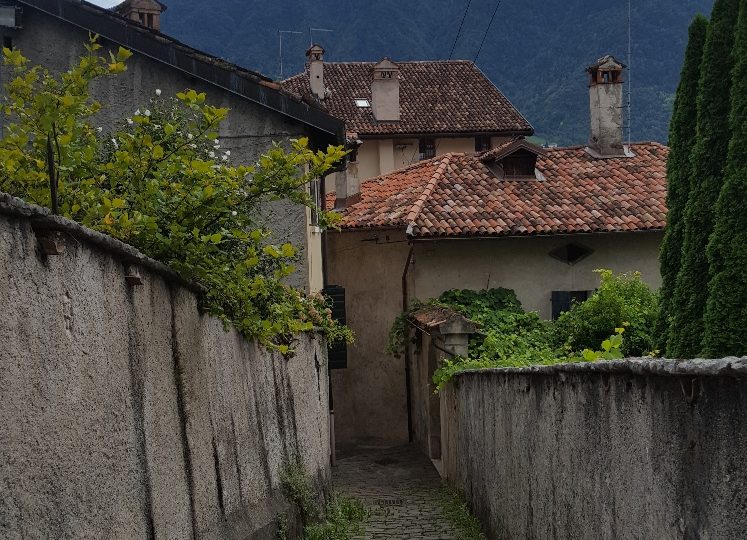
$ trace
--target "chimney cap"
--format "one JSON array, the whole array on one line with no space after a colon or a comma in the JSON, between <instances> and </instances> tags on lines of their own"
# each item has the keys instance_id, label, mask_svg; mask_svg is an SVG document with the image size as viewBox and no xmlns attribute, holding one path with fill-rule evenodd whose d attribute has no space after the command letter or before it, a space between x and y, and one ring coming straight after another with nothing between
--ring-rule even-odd
<instances>
[{"instance_id":1,"label":"chimney cap","mask_svg":"<svg viewBox=\"0 0 747 540\"><path fill-rule=\"evenodd\" d=\"M586 71L590 73L601 69L610 70L621 70L627 67L624 63L621 62L611 55L605 55L597 60L597 61L586 68Z\"/></svg>"},{"instance_id":2,"label":"chimney cap","mask_svg":"<svg viewBox=\"0 0 747 540\"><path fill-rule=\"evenodd\" d=\"M388 57L384 57L377 63L373 67L374 70L398 70L399 66Z\"/></svg>"},{"instance_id":3,"label":"chimney cap","mask_svg":"<svg viewBox=\"0 0 747 540\"><path fill-rule=\"evenodd\" d=\"M111 10L117 13L125 12L128 8L133 9L142 8L149 9L147 8L157 9L161 12L165 12L168 6L157 0L126 0L112 7Z\"/></svg>"},{"instance_id":4,"label":"chimney cap","mask_svg":"<svg viewBox=\"0 0 747 540\"><path fill-rule=\"evenodd\" d=\"M324 54L325 50L321 45L317 44L312 44L312 46L305 52L306 56L309 57L313 54Z\"/></svg>"}]
</instances>

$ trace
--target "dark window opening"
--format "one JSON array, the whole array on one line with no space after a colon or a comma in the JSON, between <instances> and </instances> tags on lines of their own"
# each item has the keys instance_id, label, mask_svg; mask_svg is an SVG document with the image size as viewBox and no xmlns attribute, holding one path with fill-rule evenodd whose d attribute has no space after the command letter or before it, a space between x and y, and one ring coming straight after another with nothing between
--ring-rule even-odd
<instances>
[{"instance_id":1,"label":"dark window opening","mask_svg":"<svg viewBox=\"0 0 747 540\"><path fill-rule=\"evenodd\" d=\"M147 26L151 28L153 28L154 27L153 14L147 14Z\"/></svg>"},{"instance_id":2,"label":"dark window opening","mask_svg":"<svg viewBox=\"0 0 747 540\"><path fill-rule=\"evenodd\" d=\"M491 138L488 136L477 136L475 139L475 152L483 152L491 149Z\"/></svg>"},{"instance_id":3,"label":"dark window opening","mask_svg":"<svg viewBox=\"0 0 747 540\"><path fill-rule=\"evenodd\" d=\"M536 154L525 150L519 150L501 160L503 169L506 178L535 178Z\"/></svg>"},{"instance_id":4,"label":"dark window opening","mask_svg":"<svg viewBox=\"0 0 747 540\"><path fill-rule=\"evenodd\" d=\"M420 139L419 144L419 159L422 160L429 159L435 157L436 153L435 140L433 139Z\"/></svg>"},{"instance_id":5,"label":"dark window opening","mask_svg":"<svg viewBox=\"0 0 747 540\"><path fill-rule=\"evenodd\" d=\"M569 265L573 265L592 254L593 250L587 247L577 244L571 243L552 250L549 255L554 258Z\"/></svg>"},{"instance_id":6,"label":"dark window opening","mask_svg":"<svg viewBox=\"0 0 747 540\"><path fill-rule=\"evenodd\" d=\"M345 292L345 288L335 285L329 285L321 292L331 300L332 318L344 326L346 323L346 313ZM347 368L347 346L344 341L331 344L328 349L328 365L329 369L343 369Z\"/></svg>"},{"instance_id":7,"label":"dark window opening","mask_svg":"<svg viewBox=\"0 0 747 540\"><path fill-rule=\"evenodd\" d=\"M3 39L3 48L6 48L10 50L13 50L13 42L12 37L8 36L4 36Z\"/></svg>"},{"instance_id":8,"label":"dark window opening","mask_svg":"<svg viewBox=\"0 0 747 540\"><path fill-rule=\"evenodd\" d=\"M552 309L552 319L555 320L565 311L569 311L574 304L583 302L589 298L594 291L552 291L551 295Z\"/></svg>"}]
</instances>

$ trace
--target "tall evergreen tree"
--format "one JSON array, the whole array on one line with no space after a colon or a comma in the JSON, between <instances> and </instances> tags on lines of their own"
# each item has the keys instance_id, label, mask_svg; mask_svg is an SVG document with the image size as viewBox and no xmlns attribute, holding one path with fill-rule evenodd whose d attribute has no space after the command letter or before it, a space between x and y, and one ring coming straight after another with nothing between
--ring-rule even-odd
<instances>
[{"instance_id":1,"label":"tall evergreen tree","mask_svg":"<svg viewBox=\"0 0 747 540\"><path fill-rule=\"evenodd\" d=\"M731 135L724 181L716 207L714 232L710 240L707 253L710 266L710 277L708 301L706 307L703 343L703 354L712 357L747 354L747 0L741 0L733 53L734 65L732 80L730 121Z\"/></svg>"},{"instance_id":2,"label":"tall evergreen tree","mask_svg":"<svg viewBox=\"0 0 747 540\"><path fill-rule=\"evenodd\" d=\"M689 28L689 37L680 79L675 98L669 134L669 154L667 164L667 205L668 209L667 226L660 253L660 262L662 285L660 290L659 313L655 326L654 333L657 349L665 350L672 314L671 307L677 276L681 263L684 231L683 216L686 204L692 188L690 159L696 140L696 132L693 128L693 121L697 116L697 97L701 63L708 24L707 18L699 14L694 19Z\"/></svg>"},{"instance_id":3,"label":"tall evergreen tree","mask_svg":"<svg viewBox=\"0 0 747 540\"><path fill-rule=\"evenodd\" d=\"M730 136L729 117L733 42L739 4L739 0L716 0L708 27L700 71L697 104L697 138L692 155L692 191L685 208L682 264L677 279L671 310L673 317L666 352L669 357L691 358L700 354L704 323L703 319L707 298L709 267L706 251L708 241L714 227L714 208L723 184L723 174L727 156Z\"/></svg>"}]
</instances>

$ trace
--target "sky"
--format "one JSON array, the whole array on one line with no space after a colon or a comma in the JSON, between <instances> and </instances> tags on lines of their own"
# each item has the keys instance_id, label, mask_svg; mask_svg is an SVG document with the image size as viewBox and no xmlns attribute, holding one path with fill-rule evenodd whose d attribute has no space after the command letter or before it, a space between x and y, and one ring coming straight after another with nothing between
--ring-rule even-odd
<instances>
[{"instance_id":1,"label":"sky","mask_svg":"<svg viewBox=\"0 0 747 540\"><path fill-rule=\"evenodd\" d=\"M122 1L120 0L88 0L92 3L106 8L114 7L113 6L118 4Z\"/></svg>"}]
</instances>

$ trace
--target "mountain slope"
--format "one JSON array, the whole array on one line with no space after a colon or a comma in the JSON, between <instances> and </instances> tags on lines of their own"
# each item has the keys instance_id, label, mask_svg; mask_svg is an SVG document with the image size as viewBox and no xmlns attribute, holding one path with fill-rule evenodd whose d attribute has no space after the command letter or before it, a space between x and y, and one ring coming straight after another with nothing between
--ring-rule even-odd
<instances>
[{"instance_id":1,"label":"mountain slope","mask_svg":"<svg viewBox=\"0 0 747 540\"><path fill-rule=\"evenodd\" d=\"M286 34L284 38L284 75L288 76L302 70L311 27L330 29L334 32L315 32L314 39L325 47L328 61L377 60L386 55L395 60L448 59L467 1L417 0L407 3L391 0L279 0L271 3L254 0L213 0L209 3L192 0L167 0L169 8L163 19L163 30L187 43L273 77L279 77L278 30L301 30L302 35ZM538 134L560 144L584 143L588 137L588 98L584 67L608 52L626 62L627 52L627 2L623 0L548 0L539 3L522 0L503 0L477 62L480 68L506 94L534 126ZM674 92L677 84L690 20L696 12L709 14L713 0L632 0L632 63L633 100L632 139L665 141ZM452 58L474 59L495 5L495 0L473 0Z\"/></svg>"}]
</instances>

